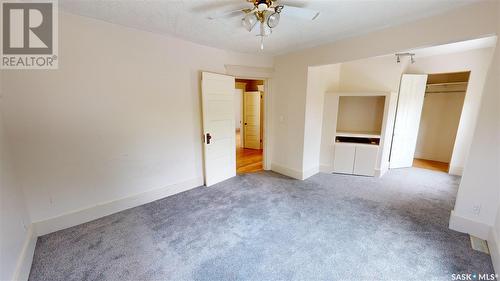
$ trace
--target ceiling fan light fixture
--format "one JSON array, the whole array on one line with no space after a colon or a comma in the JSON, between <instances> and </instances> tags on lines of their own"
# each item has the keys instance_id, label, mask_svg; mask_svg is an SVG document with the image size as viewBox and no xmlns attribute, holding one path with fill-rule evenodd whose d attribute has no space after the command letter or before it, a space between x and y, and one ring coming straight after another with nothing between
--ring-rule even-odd
<instances>
[{"instance_id":1,"label":"ceiling fan light fixture","mask_svg":"<svg viewBox=\"0 0 500 281\"><path fill-rule=\"evenodd\" d=\"M257 10L260 12L262 12L268 9L272 3L272 1L266 0L258 0L255 5L256 5Z\"/></svg>"},{"instance_id":2,"label":"ceiling fan light fixture","mask_svg":"<svg viewBox=\"0 0 500 281\"><path fill-rule=\"evenodd\" d=\"M283 5L279 5L279 6L274 7L274 11L277 13L281 13L281 12L284 7Z\"/></svg>"},{"instance_id":3,"label":"ceiling fan light fixture","mask_svg":"<svg viewBox=\"0 0 500 281\"><path fill-rule=\"evenodd\" d=\"M272 32L272 30L267 24L261 23L260 26L260 31L259 36L264 37L265 37L269 36Z\"/></svg>"},{"instance_id":4,"label":"ceiling fan light fixture","mask_svg":"<svg viewBox=\"0 0 500 281\"><path fill-rule=\"evenodd\" d=\"M269 28L274 28L278 26L280 18L280 13L275 12L269 16L267 20L267 24Z\"/></svg>"},{"instance_id":5,"label":"ceiling fan light fixture","mask_svg":"<svg viewBox=\"0 0 500 281\"><path fill-rule=\"evenodd\" d=\"M245 15L245 17L241 20L243 26L246 30L250 32L253 28L257 22L258 20L254 13L249 13Z\"/></svg>"}]
</instances>

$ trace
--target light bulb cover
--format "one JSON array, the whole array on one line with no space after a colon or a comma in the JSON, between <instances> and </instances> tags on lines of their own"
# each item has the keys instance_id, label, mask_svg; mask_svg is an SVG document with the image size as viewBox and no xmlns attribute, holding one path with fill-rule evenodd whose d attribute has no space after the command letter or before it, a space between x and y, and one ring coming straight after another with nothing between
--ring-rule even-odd
<instances>
[{"instance_id":1,"label":"light bulb cover","mask_svg":"<svg viewBox=\"0 0 500 281\"><path fill-rule=\"evenodd\" d=\"M274 28L278 26L280 19L280 13L276 13L276 12L268 16L267 21L267 26L270 28Z\"/></svg>"},{"instance_id":2,"label":"light bulb cover","mask_svg":"<svg viewBox=\"0 0 500 281\"><path fill-rule=\"evenodd\" d=\"M249 13L245 15L245 17L240 21L242 22L242 26L249 32L251 32L251 31L257 22L258 20L254 13Z\"/></svg>"}]
</instances>

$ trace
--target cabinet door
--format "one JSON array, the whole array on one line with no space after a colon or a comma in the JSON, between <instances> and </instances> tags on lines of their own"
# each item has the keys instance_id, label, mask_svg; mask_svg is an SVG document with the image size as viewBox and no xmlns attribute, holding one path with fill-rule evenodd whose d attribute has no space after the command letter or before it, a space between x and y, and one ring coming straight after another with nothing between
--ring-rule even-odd
<instances>
[{"instance_id":1,"label":"cabinet door","mask_svg":"<svg viewBox=\"0 0 500 281\"><path fill-rule=\"evenodd\" d=\"M379 147L376 145L357 145L356 148L353 173L357 175L374 176Z\"/></svg>"},{"instance_id":2,"label":"cabinet door","mask_svg":"<svg viewBox=\"0 0 500 281\"><path fill-rule=\"evenodd\" d=\"M355 151L356 145L347 143L335 143L334 150L334 159L333 172L339 173L352 174L354 165Z\"/></svg>"}]
</instances>

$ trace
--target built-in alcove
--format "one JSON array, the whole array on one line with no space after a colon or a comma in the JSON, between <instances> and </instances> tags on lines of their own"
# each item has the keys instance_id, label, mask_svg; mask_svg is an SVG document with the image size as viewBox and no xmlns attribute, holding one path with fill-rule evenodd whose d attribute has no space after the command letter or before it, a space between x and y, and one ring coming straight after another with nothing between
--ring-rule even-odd
<instances>
[{"instance_id":1,"label":"built-in alcove","mask_svg":"<svg viewBox=\"0 0 500 281\"><path fill-rule=\"evenodd\" d=\"M334 127L333 142L333 162L331 165L331 171L338 173L371 176L382 175L387 165L381 166L387 160L386 145L390 136L387 132L388 124L392 123L388 120L390 104L390 101L394 101L395 94L384 92L339 92L328 94L334 96L334 102L331 104L335 119L333 123Z\"/></svg>"},{"instance_id":2,"label":"built-in alcove","mask_svg":"<svg viewBox=\"0 0 500 281\"><path fill-rule=\"evenodd\" d=\"M339 100L336 132L337 130L337 136L342 135L346 137L369 137L378 136L380 139L384 114L385 96L340 96Z\"/></svg>"}]
</instances>

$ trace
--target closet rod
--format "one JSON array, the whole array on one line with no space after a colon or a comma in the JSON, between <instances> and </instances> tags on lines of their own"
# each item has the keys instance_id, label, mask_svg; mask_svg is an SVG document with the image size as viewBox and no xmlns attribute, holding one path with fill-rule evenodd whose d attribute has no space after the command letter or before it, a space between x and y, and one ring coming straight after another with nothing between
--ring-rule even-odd
<instances>
[{"instance_id":1,"label":"closet rod","mask_svg":"<svg viewBox=\"0 0 500 281\"><path fill-rule=\"evenodd\" d=\"M425 92L425 94L440 94L455 93L466 93L466 91L440 91L438 92Z\"/></svg>"}]
</instances>

